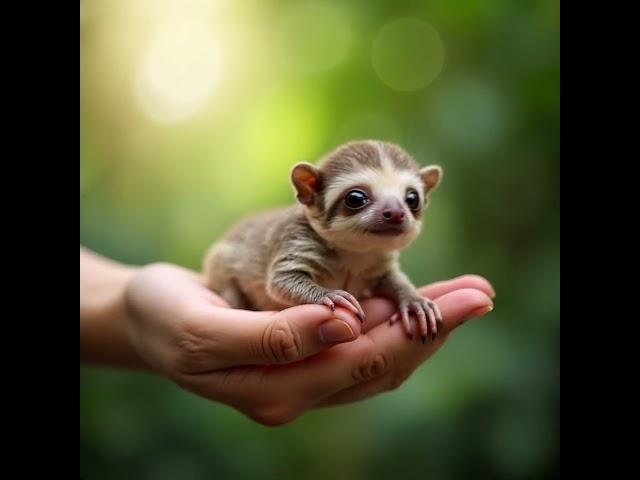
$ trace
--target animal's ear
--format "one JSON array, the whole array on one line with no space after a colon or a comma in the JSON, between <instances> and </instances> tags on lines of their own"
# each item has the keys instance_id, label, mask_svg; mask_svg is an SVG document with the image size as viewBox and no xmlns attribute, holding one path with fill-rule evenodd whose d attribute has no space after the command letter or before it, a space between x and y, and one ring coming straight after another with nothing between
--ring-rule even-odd
<instances>
[{"instance_id":1,"label":"animal's ear","mask_svg":"<svg viewBox=\"0 0 640 480\"><path fill-rule=\"evenodd\" d=\"M316 195L320 187L321 176L320 172L316 167L308 163L302 162L297 164L292 168L290 178L296 193L297 200L304 205L311 206L315 201Z\"/></svg>"},{"instance_id":2,"label":"animal's ear","mask_svg":"<svg viewBox=\"0 0 640 480\"><path fill-rule=\"evenodd\" d=\"M420 175L426 187L426 191L430 192L438 186L441 181L443 175L443 171L441 167L437 165L430 165L425 167L420 170Z\"/></svg>"}]
</instances>

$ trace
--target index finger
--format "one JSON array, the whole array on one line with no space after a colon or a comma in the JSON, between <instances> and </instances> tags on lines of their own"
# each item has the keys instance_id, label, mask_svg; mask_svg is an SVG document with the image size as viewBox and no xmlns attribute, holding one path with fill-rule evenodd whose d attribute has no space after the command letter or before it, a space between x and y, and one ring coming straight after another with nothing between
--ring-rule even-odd
<instances>
[{"instance_id":1,"label":"index finger","mask_svg":"<svg viewBox=\"0 0 640 480\"><path fill-rule=\"evenodd\" d=\"M425 297L434 300L440 297L456 290L469 288L478 290L484 293L491 298L495 298L495 292L489 281L478 275L467 274L447 280L435 282L418 289L418 292ZM367 320L362 327L362 332L365 333L388 320L397 311L397 307L394 303L387 299L379 298L373 298L362 302L362 306L365 311Z\"/></svg>"},{"instance_id":2,"label":"index finger","mask_svg":"<svg viewBox=\"0 0 640 480\"><path fill-rule=\"evenodd\" d=\"M469 318L487 313L493 306L491 300L482 292L466 289L452 292L445 295L436 300L443 314L444 328L443 334L439 334L435 341L424 346L416 342L407 342L406 338L400 328L388 328L386 324L382 324L367 334L394 358L394 369L383 376L351 387L337 393L323 400L318 406L327 406L358 401L399 386L419 365L435 353L444 343L451 332Z\"/></svg>"}]
</instances>

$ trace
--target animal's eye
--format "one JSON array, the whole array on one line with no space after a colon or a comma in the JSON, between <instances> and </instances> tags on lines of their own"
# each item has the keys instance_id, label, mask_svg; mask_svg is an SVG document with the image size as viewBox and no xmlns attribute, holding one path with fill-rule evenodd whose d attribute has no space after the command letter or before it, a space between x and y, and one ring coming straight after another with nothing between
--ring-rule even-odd
<instances>
[{"instance_id":1,"label":"animal's eye","mask_svg":"<svg viewBox=\"0 0 640 480\"><path fill-rule=\"evenodd\" d=\"M369 200L367 196L363 191L359 190L352 190L347 193L345 197L344 202L347 207L351 209L359 209L363 207L369 203Z\"/></svg>"},{"instance_id":2,"label":"animal's eye","mask_svg":"<svg viewBox=\"0 0 640 480\"><path fill-rule=\"evenodd\" d=\"M419 209L420 205L420 198L418 194L415 190L409 190L406 195L405 200L410 209L414 211Z\"/></svg>"}]
</instances>

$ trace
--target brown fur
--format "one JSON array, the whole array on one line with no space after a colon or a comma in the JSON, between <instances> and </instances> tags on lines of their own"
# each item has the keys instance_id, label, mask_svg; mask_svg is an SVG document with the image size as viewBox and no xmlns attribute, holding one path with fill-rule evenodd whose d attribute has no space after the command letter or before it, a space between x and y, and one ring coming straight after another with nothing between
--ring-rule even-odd
<instances>
[{"instance_id":1,"label":"brown fur","mask_svg":"<svg viewBox=\"0 0 640 480\"><path fill-rule=\"evenodd\" d=\"M340 182L361 172L380 172L402 175L396 183L401 185L404 178L414 179L426 207L426 188L421 180L422 171L411 157L397 145L375 141L359 141L348 143L330 152L315 166L307 164L292 176L299 201L304 204L265 212L248 217L231 228L208 252L204 262L204 269L209 287L225 298L233 307L266 310L279 309L302 303L318 303L332 291L346 290L358 298L379 294L391 297L402 305L415 300L415 288L398 267L398 250L413 239L420 229L420 210L407 218L407 241L397 242L369 233L357 224L366 211L349 210L342 202L343 192ZM376 199L375 185L358 185L372 200L370 215L376 215L383 199ZM343 241L357 236L363 237L352 245ZM337 199L328 204L327 194ZM347 191L355 186L345 185ZM439 179L439 169L434 178Z\"/></svg>"}]
</instances>

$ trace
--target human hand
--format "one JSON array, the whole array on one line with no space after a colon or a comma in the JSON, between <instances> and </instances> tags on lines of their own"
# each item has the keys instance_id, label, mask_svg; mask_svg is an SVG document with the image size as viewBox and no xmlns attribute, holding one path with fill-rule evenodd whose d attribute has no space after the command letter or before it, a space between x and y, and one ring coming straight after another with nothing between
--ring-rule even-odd
<instances>
[{"instance_id":1,"label":"human hand","mask_svg":"<svg viewBox=\"0 0 640 480\"><path fill-rule=\"evenodd\" d=\"M434 300L442 311L444 327L435 340L426 345L408 341L399 324L390 327L386 321L396 308L390 301L378 298L361 302L368 318L363 326L347 309L337 308L334 312L321 305L301 305L277 312L256 312L230 309L223 300L205 287L200 277L191 271L170 264L156 264L141 269L129 283L125 291L126 305L125 325L133 345L142 359L151 367L165 374L180 386L204 397L227 404L262 424L279 425L292 420L311 408L359 400L399 386L417 366L442 346L450 332L468 318L486 313L491 307L492 288L486 280L475 276L466 276L424 287L420 293Z\"/></svg>"}]
</instances>

